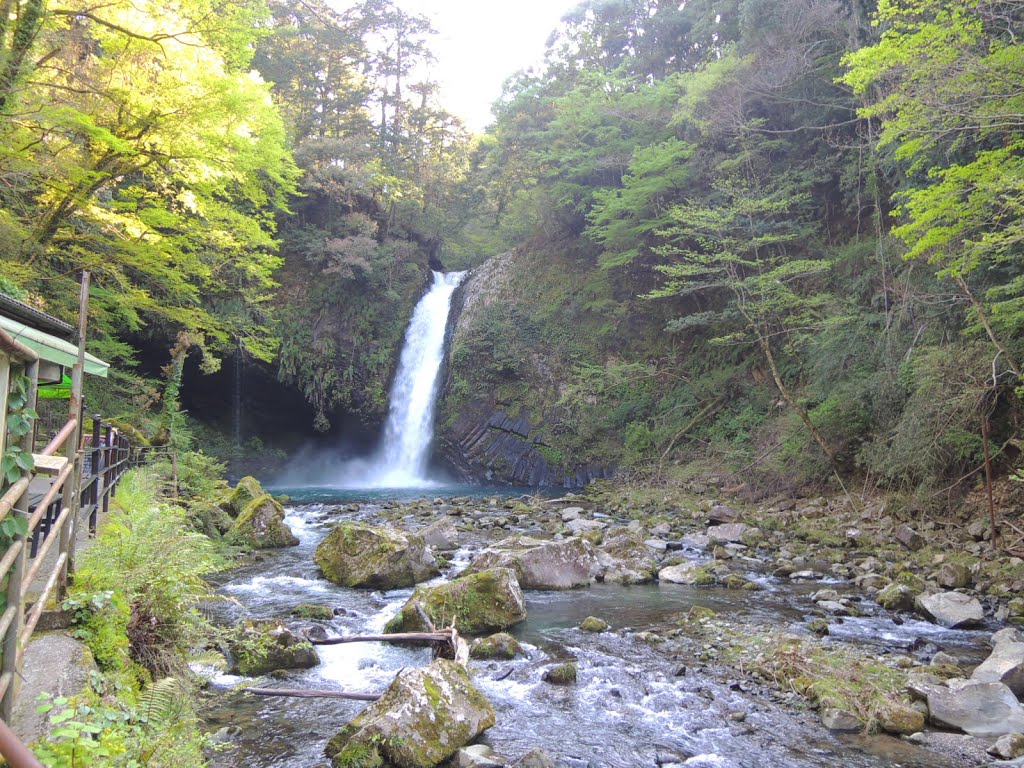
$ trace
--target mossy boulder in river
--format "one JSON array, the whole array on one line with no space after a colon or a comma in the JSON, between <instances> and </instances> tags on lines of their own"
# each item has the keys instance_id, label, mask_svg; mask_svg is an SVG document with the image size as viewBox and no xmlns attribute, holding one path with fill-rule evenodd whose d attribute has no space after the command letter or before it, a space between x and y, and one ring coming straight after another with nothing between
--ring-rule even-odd
<instances>
[{"instance_id":1,"label":"mossy boulder in river","mask_svg":"<svg viewBox=\"0 0 1024 768\"><path fill-rule=\"evenodd\" d=\"M387 529L349 523L341 523L335 526L316 550L314 558L326 578L336 584L349 587L362 587L386 590L412 586L437 574L438 570L435 559L420 536Z\"/></svg>"},{"instance_id":2,"label":"mossy boulder in river","mask_svg":"<svg viewBox=\"0 0 1024 768\"><path fill-rule=\"evenodd\" d=\"M606 583L611 583L627 585L648 583L654 581L658 567L658 560L653 550L645 544L643 537L620 529L617 533L607 536L598 552L599 561L604 568L603 579Z\"/></svg>"},{"instance_id":3,"label":"mossy boulder in river","mask_svg":"<svg viewBox=\"0 0 1024 768\"><path fill-rule=\"evenodd\" d=\"M228 514L234 518L239 516L252 502L261 497L266 493L257 480L251 476L246 476L241 479L228 497L221 505Z\"/></svg>"},{"instance_id":4,"label":"mossy boulder in river","mask_svg":"<svg viewBox=\"0 0 1024 768\"><path fill-rule=\"evenodd\" d=\"M387 624L384 631L388 633L429 631L433 627L442 627L454 624L459 632L472 635L503 630L527 618L525 599L513 572L505 568L497 568L461 576L449 583L431 587L420 587L402 608L398 615Z\"/></svg>"},{"instance_id":5,"label":"mossy boulder in river","mask_svg":"<svg viewBox=\"0 0 1024 768\"><path fill-rule=\"evenodd\" d=\"M275 621L257 621L249 620L239 625L228 639L227 644L230 657L229 672L248 676L257 676L281 669L304 669L319 665L320 659L312 645Z\"/></svg>"},{"instance_id":6,"label":"mossy boulder in river","mask_svg":"<svg viewBox=\"0 0 1024 768\"><path fill-rule=\"evenodd\" d=\"M256 549L280 548L299 545L299 541L292 533L289 527L283 522L285 514L282 506L270 494L265 494L250 502L246 508L240 513L224 537L231 543Z\"/></svg>"},{"instance_id":7,"label":"mossy boulder in river","mask_svg":"<svg viewBox=\"0 0 1024 768\"><path fill-rule=\"evenodd\" d=\"M536 589L567 589L589 585L593 576L601 570L596 551L591 543L580 538L574 537L558 541L547 541L524 536L514 536L499 541L481 552L473 561L470 567L471 571L481 571L494 568L508 568L512 570L523 588Z\"/></svg>"},{"instance_id":8,"label":"mossy boulder in river","mask_svg":"<svg viewBox=\"0 0 1024 768\"><path fill-rule=\"evenodd\" d=\"M473 684L466 669L450 660L438 659L425 668L405 670L399 673L381 698L364 709L328 742L325 751L335 768L390 766L397 768L433 768L495 724L495 713L489 702Z\"/></svg>"},{"instance_id":9,"label":"mossy boulder in river","mask_svg":"<svg viewBox=\"0 0 1024 768\"><path fill-rule=\"evenodd\" d=\"M517 640L508 633L500 632L475 642L470 649L470 657L478 659L496 659L509 660L524 654L524 650Z\"/></svg>"}]
</instances>

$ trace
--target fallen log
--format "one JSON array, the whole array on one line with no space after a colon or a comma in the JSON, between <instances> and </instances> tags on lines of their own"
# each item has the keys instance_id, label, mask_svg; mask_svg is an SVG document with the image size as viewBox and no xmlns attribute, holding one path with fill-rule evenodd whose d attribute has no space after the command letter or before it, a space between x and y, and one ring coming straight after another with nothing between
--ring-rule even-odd
<instances>
[{"instance_id":1,"label":"fallen log","mask_svg":"<svg viewBox=\"0 0 1024 768\"><path fill-rule=\"evenodd\" d=\"M280 696L304 698L333 698L366 701L377 701L382 694L335 691L324 691L295 689L261 688L252 687L241 689L241 691L261 696Z\"/></svg>"},{"instance_id":2,"label":"fallen log","mask_svg":"<svg viewBox=\"0 0 1024 768\"><path fill-rule=\"evenodd\" d=\"M450 630L435 632L420 632L398 633L379 635L355 635L321 638L306 637L312 645L333 645L360 642L407 642L411 641L432 642L451 642L453 637Z\"/></svg>"}]
</instances>

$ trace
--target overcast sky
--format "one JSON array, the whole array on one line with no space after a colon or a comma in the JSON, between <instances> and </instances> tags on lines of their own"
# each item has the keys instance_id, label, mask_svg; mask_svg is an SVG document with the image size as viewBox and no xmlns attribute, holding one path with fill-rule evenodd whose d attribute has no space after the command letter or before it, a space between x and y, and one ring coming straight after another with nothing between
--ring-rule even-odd
<instances>
[{"instance_id":1,"label":"overcast sky","mask_svg":"<svg viewBox=\"0 0 1024 768\"><path fill-rule=\"evenodd\" d=\"M491 121L490 106L501 94L502 83L510 75L542 60L545 42L563 15L576 6L580 0L425 0L399 0L398 5L407 11L428 16L438 33L429 43L437 58L430 75L442 85L441 103L449 111L461 117L471 131L480 132Z\"/></svg>"}]
</instances>

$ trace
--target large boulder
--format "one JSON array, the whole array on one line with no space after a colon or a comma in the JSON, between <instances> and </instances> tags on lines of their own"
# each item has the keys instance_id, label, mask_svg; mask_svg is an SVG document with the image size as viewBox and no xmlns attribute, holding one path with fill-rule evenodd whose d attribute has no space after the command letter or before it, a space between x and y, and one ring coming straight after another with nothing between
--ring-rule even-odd
<instances>
[{"instance_id":1,"label":"large boulder","mask_svg":"<svg viewBox=\"0 0 1024 768\"><path fill-rule=\"evenodd\" d=\"M707 529L706 534L711 543L736 543L740 542L749 529L751 531L750 526L742 523L729 523L725 524L711 526Z\"/></svg>"},{"instance_id":2,"label":"large boulder","mask_svg":"<svg viewBox=\"0 0 1024 768\"><path fill-rule=\"evenodd\" d=\"M715 584L717 579L707 566L693 561L685 561L678 564L665 567L658 572L658 578L660 582L695 586L707 586Z\"/></svg>"},{"instance_id":3,"label":"large boulder","mask_svg":"<svg viewBox=\"0 0 1024 768\"><path fill-rule=\"evenodd\" d=\"M338 523L316 549L314 559L326 578L336 584L348 587L361 587L386 590L412 586L437 574L437 564L421 536L392 530L351 523Z\"/></svg>"},{"instance_id":4,"label":"large boulder","mask_svg":"<svg viewBox=\"0 0 1024 768\"><path fill-rule=\"evenodd\" d=\"M424 668L402 670L380 699L370 704L328 742L325 751L335 768L365 767L387 765L396 768L434 768L496 723L494 710L480 691L474 687L466 670L455 662L439 659Z\"/></svg>"},{"instance_id":5,"label":"large boulder","mask_svg":"<svg viewBox=\"0 0 1024 768\"><path fill-rule=\"evenodd\" d=\"M637 584L648 583L654 580L658 564L658 560L651 548L646 545L642 537L624 532L605 540L598 552L598 559L604 570L603 580L608 583L623 584Z\"/></svg>"},{"instance_id":6,"label":"large boulder","mask_svg":"<svg viewBox=\"0 0 1024 768\"><path fill-rule=\"evenodd\" d=\"M256 549L279 548L299 545L299 541L284 522L285 513L281 505L270 494L265 494L250 502L246 508L240 512L225 537L230 543Z\"/></svg>"},{"instance_id":7,"label":"large boulder","mask_svg":"<svg viewBox=\"0 0 1024 768\"><path fill-rule=\"evenodd\" d=\"M926 693L930 720L936 725L958 729L977 737L994 737L1009 733L1024 732L1024 710L1011 690L1003 683L954 680L948 682L948 687L940 686L930 687Z\"/></svg>"},{"instance_id":8,"label":"large boulder","mask_svg":"<svg viewBox=\"0 0 1024 768\"><path fill-rule=\"evenodd\" d=\"M188 519L194 529L210 538L217 539L229 531L234 522L231 516L220 506L207 502L200 502L190 505L188 512Z\"/></svg>"},{"instance_id":9,"label":"large boulder","mask_svg":"<svg viewBox=\"0 0 1024 768\"><path fill-rule=\"evenodd\" d=\"M1024 696L1024 639L1014 630L1004 631L995 633L993 640L994 648L988 658L974 670L970 679L982 682L999 682L1009 687L1018 698Z\"/></svg>"},{"instance_id":10,"label":"large boulder","mask_svg":"<svg viewBox=\"0 0 1024 768\"><path fill-rule=\"evenodd\" d=\"M508 568L496 568L460 576L453 581L433 587L419 587L398 613L385 627L386 633L429 631L432 627L442 627L454 624L459 632L472 635L488 633L505 629L524 620L527 616L525 600L514 573Z\"/></svg>"},{"instance_id":11,"label":"large boulder","mask_svg":"<svg viewBox=\"0 0 1024 768\"><path fill-rule=\"evenodd\" d=\"M417 532L427 545L439 549L450 549L456 546L458 535L458 531L454 522L450 516L443 516Z\"/></svg>"},{"instance_id":12,"label":"large boulder","mask_svg":"<svg viewBox=\"0 0 1024 768\"><path fill-rule=\"evenodd\" d=\"M238 517L252 502L261 497L266 493L258 481L253 476L246 476L241 479L226 500L221 505L226 512L232 517Z\"/></svg>"},{"instance_id":13,"label":"large boulder","mask_svg":"<svg viewBox=\"0 0 1024 768\"><path fill-rule=\"evenodd\" d=\"M977 599L958 592L941 592L936 594L918 596L917 601L917 606L926 617L947 628L960 628L972 626L981 622L984 614L982 605Z\"/></svg>"},{"instance_id":14,"label":"large boulder","mask_svg":"<svg viewBox=\"0 0 1024 768\"><path fill-rule=\"evenodd\" d=\"M514 536L498 542L484 550L473 560L470 569L476 571L497 568L508 568L512 570L523 588L542 589L567 589L589 585L592 577L600 568L594 547L586 540L574 537L558 541L541 540L523 536Z\"/></svg>"},{"instance_id":15,"label":"large boulder","mask_svg":"<svg viewBox=\"0 0 1024 768\"><path fill-rule=\"evenodd\" d=\"M230 673L256 677L280 669L304 669L319 665L320 659L312 645L275 621L248 620L237 626L227 639L227 645Z\"/></svg>"}]
</instances>

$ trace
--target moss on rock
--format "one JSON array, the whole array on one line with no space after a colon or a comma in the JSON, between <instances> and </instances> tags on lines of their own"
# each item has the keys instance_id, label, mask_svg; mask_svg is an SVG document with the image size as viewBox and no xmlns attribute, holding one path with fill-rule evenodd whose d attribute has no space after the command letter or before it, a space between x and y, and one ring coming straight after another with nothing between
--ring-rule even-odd
<instances>
[{"instance_id":1,"label":"moss on rock","mask_svg":"<svg viewBox=\"0 0 1024 768\"><path fill-rule=\"evenodd\" d=\"M378 768L383 765L399 768L434 768L495 723L495 713L489 702L473 684L466 669L451 661L438 659L425 668L406 670L399 673L380 699L370 704L328 742L325 751L335 768Z\"/></svg>"},{"instance_id":2,"label":"moss on rock","mask_svg":"<svg viewBox=\"0 0 1024 768\"><path fill-rule=\"evenodd\" d=\"M437 566L422 537L388 529L350 523L341 523L335 526L316 550L314 558L326 578L336 584L349 587L362 587L386 590L412 586L437 574Z\"/></svg>"},{"instance_id":3,"label":"moss on rock","mask_svg":"<svg viewBox=\"0 0 1024 768\"><path fill-rule=\"evenodd\" d=\"M524 650L517 640L508 633L500 632L475 642L470 648L470 657L478 659L494 659L509 660L524 654Z\"/></svg>"},{"instance_id":4,"label":"moss on rock","mask_svg":"<svg viewBox=\"0 0 1024 768\"><path fill-rule=\"evenodd\" d=\"M524 597L513 572L505 568L496 568L461 576L451 582L428 588L419 588L393 619L385 627L385 633L429 631L428 621L435 627L455 625L459 632L472 635L505 629L524 620L527 615Z\"/></svg>"},{"instance_id":5,"label":"moss on rock","mask_svg":"<svg viewBox=\"0 0 1024 768\"><path fill-rule=\"evenodd\" d=\"M560 664L546 670L543 674L542 679L546 682L557 685L570 685L575 683L577 679L577 666L575 662Z\"/></svg>"},{"instance_id":6,"label":"moss on rock","mask_svg":"<svg viewBox=\"0 0 1024 768\"><path fill-rule=\"evenodd\" d=\"M225 511L232 517L238 517L251 503L266 493L258 481L253 476L247 476L242 478L222 505Z\"/></svg>"},{"instance_id":7,"label":"moss on rock","mask_svg":"<svg viewBox=\"0 0 1024 768\"><path fill-rule=\"evenodd\" d=\"M232 544L256 549L279 548L299 545L299 541L292 533L289 527L283 522L285 514L282 506L270 494L264 494L252 501L237 517L225 537Z\"/></svg>"}]
</instances>

